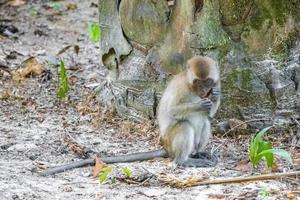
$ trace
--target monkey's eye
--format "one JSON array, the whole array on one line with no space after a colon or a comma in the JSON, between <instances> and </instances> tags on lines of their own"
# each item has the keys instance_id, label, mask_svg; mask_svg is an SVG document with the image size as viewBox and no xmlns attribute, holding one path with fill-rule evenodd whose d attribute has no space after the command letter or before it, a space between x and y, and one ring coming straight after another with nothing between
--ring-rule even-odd
<instances>
[{"instance_id":1,"label":"monkey's eye","mask_svg":"<svg viewBox=\"0 0 300 200\"><path fill-rule=\"evenodd\" d=\"M193 82L194 85L201 85L201 81L198 79L194 79Z\"/></svg>"},{"instance_id":2,"label":"monkey's eye","mask_svg":"<svg viewBox=\"0 0 300 200\"><path fill-rule=\"evenodd\" d=\"M209 78L209 79L206 80L206 85L209 86L213 86L214 85L214 81L213 80Z\"/></svg>"}]
</instances>

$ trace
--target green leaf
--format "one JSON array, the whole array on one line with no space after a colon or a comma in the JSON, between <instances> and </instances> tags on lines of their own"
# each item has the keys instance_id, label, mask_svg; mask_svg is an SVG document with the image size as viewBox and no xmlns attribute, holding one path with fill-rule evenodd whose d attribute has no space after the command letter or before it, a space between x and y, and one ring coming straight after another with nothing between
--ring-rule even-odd
<instances>
[{"instance_id":1,"label":"green leaf","mask_svg":"<svg viewBox=\"0 0 300 200\"><path fill-rule=\"evenodd\" d=\"M69 89L68 82L68 78L65 67L64 63L61 59L60 63L59 78L59 86L58 90L57 95L59 98L63 98L66 97L67 93Z\"/></svg>"},{"instance_id":2,"label":"green leaf","mask_svg":"<svg viewBox=\"0 0 300 200\"><path fill-rule=\"evenodd\" d=\"M260 141L262 141L262 138L264 135L272 126L268 126L270 127L267 127L263 129L259 132L257 134L255 137L255 140Z\"/></svg>"},{"instance_id":3,"label":"green leaf","mask_svg":"<svg viewBox=\"0 0 300 200\"><path fill-rule=\"evenodd\" d=\"M52 3L48 3L48 6L52 9L57 12L61 10L62 10L62 4L58 2L50 2Z\"/></svg>"},{"instance_id":4,"label":"green leaf","mask_svg":"<svg viewBox=\"0 0 300 200\"><path fill-rule=\"evenodd\" d=\"M262 141L260 143L259 141L259 146L255 159L255 164L257 165L262 158L262 157L266 157L265 158L267 162L267 166L269 167L272 167L274 162L274 157L272 153L260 154L260 153L273 148L272 147L272 146L270 142Z\"/></svg>"},{"instance_id":5,"label":"green leaf","mask_svg":"<svg viewBox=\"0 0 300 200\"><path fill-rule=\"evenodd\" d=\"M263 189L257 193L259 194L259 195L263 197L267 197L271 195L271 193L265 189Z\"/></svg>"},{"instance_id":6,"label":"green leaf","mask_svg":"<svg viewBox=\"0 0 300 200\"><path fill-rule=\"evenodd\" d=\"M257 153L258 146L255 142L254 144L254 138L253 136L250 143L249 152L249 157L251 162L254 166L258 163L255 162L255 158Z\"/></svg>"},{"instance_id":7,"label":"green leaf","mask_svg":"<svg viewBox=\"0 0 300 200\"><path fill-rule=\"evenodd\" d=\"M124 173L126 177L131 177L132 175L132 171L126 166L127 167L123 167L123 173Z\"/></svg>"},{"instance_id":8,"label":"green leaf","mask_svg":"<svg viewBox=\"0 0 300 200\"><path fill-rule=\"evenodd\" d=\"M260 145L257 157L259 158L259 161L262 157L260 155L260 153L267 150L272 149L272 144L269 142L262 141L260 144ZM269 168L273 166L274 162L274 157L272 153L267 153L262 156L265 157L266 161L267 161L267 165Z\"/></svg>"},{"instance_id":9,"label":"green leaf","mask_svg":"<svg viewBox=\"0 0 300 200\"><path fill-rule=\"evenodd\" d=\"M90 22L88 25L88 31L90 39L95 43L99 41L101 37L101 30L99 25L97 24L99 23L94 22Z\"/></svg>"},{"instance_id":10,"label":"green leaf","mask_svg":"<svg viewBox=\"0 0 300 200\"><path fill-rule=\"evenodd\" d=\"M99 180L100 184L103 184L106 180L108 176L112 170L112 166L108 166L104 168L103 169L103 170L99 177Z\"/></svg>"},{"instance_id":11,"label":"green leaf","mask_svg":"<svg viewBox=\"0 0 300 200\"><path fill-rule=\"evenodd\" d=\"M259 162L261 158L262 157L257 157L257 156L260 152L262 149L262 147L264 144L263 138L262 138L267 131L271 128L271 126L263 129L259 132L257 134L254 138L253 136L250 143L249 152L249 158L253 166L256 166Z\"/></svg>"},{"instance_id":12,"label":"green leaf","mask_svg":"<svg viewBox=\"0 0 300 200\"><path fill-rule=\"evenodd\" d=\"M259 154L257 155L260 156L265 156L267 154L274 154L279 156L283 158L288 161L288 162L292 164L293 162L291 157L289 153L285 150L281 149L278 149L274 148L276 149L270 149L263 151Z\"/></svg>"},{"instance_id":13,"label":"green leaf","mask_svg":"<svg viewBox=\"0 0 300 200\"><path fill-rule=\"evenodd\" d=\"M32 6L29 10L29 12L31 16L35 16L38 15L38 9L34 6Z\"/></svg>"},{"instance_id":14,"label":"green leaf","mask_svg":"<svg viewBox=\"0 0 300 200\"><path fill-rule=\"evenodd\" d=\"M112 177L111 183L114 184L118 183L117 182L117 181L116 177Z\"/></svg>"}]
</instances>

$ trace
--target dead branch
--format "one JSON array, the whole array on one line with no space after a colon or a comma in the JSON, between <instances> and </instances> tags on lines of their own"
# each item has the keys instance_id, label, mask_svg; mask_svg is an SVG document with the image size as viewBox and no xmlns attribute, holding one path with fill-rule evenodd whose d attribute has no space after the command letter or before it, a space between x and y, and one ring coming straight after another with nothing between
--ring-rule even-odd
<instances>
[{"instance_id":1,"label":"dead branch","mask_svg":"<svg viewBox=\"0 0 300 200\"><path fill-rule=\"evenodd\" d=\"M229 183L227 184L235 183L239 183L251 181L263 181L267 180L285 178L293 176L297 178L300 175L300 171L291 171L293 172L278 173L266 174L247 177L238 177L221 179L209 180L205 179L205 177L194 177L184 180L180 180L177 178L164 175L162 175L158 177L159 179L163 184L178 188L184 188L203 185L220 184L224 184Z\"/></svg>"},{"instance_id":2,"label":"dead branch","mask_svg":"<svg viewBox=\"0 0 300 200\"><path fill-rule=\"evenodd\" d=\"M222 137L223 137L229 133L234 130L238 127L251 122L260 121L268 121L272 119L270 118L263 118L261 119L251 119L237 125L233 127L222 135Z\"/></svg>"},{"instance_id":3,"label":"dead branch","mask_svg":"<svg viewBox=\"0 0 300 200\"><path fill-rule=\"evenodd\" d=\"M266 180L277 179L293 176L297 177L300 175L300 171L293 171L291 172L279 173L275 173L259 175L247 177L239 177L223 179L210 180L206 180L199 183L199 185L219 184L230 183L238 183L252 181Z\"/></svg>"}]
</instances>

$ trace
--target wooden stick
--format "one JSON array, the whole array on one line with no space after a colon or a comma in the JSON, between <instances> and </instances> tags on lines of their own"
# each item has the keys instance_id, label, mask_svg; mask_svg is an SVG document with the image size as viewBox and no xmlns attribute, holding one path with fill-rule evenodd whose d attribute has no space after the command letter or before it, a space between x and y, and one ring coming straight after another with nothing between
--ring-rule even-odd
<instances>
[{"instance_id":1,"label":"wooden stick","mask_svg":"<svg viewBox=\"0 0 300 200\"><path fill-rule=\"evenodd\" d=\"M270 118L264 118L260 119L251 119L243 122L233 127L222 135L222 137L223 137L229 133L234 130L238 127L245 124L252 122L259 121L268 121L272 119Z\"/></svg>"},{"instance_id":2,"label":"wooden stick","mask_svg":"<svg viewBox=\"0 0 300 200\"><path fill-rule=\"evenodd\" d=\"M300 177L300 171L291 171L293 172L280 173L276 173L259 175L247 177L239 177L224 179L207 180L205 181L199 182L198 186L199 185L206 185L215 184L234 183L238 183L251 181L266 180L282 178L292 176L296 176L297 178L298 174Z\"/></svg>"},{"instance_id":3,"label":"wooden stick","mask_svg":"<svg viewBox=\"0 0 300 200\"><path fill-rule=\"evenodd\" d=\"M243 122L235 126L223 134L221 137L222 138L229 133L234 130L238 127L245 124L256 121L268 121L272 119L270 118L262 118L260 119L251 119ZM216 151L225 143L223 142L215 148L214 151Z\"/></svg>"}]
</instances>

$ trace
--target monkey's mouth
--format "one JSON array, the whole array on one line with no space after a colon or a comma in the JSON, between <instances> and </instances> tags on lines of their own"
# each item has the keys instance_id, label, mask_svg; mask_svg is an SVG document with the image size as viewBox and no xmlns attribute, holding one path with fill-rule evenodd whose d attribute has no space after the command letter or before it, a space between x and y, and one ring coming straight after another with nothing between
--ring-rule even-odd
<instances>
[{"instance_id":1,"label":"monkey's mouth","mask_svg":"<svg viewBox=\"0 0 300 200\"><path fill-rule=\"evenodd\" d=\"M211 89L207 91L200 92L199 95L201 98L207 98L211 95L212 91L212 89Z\"/></svg>"}]
</instances>

